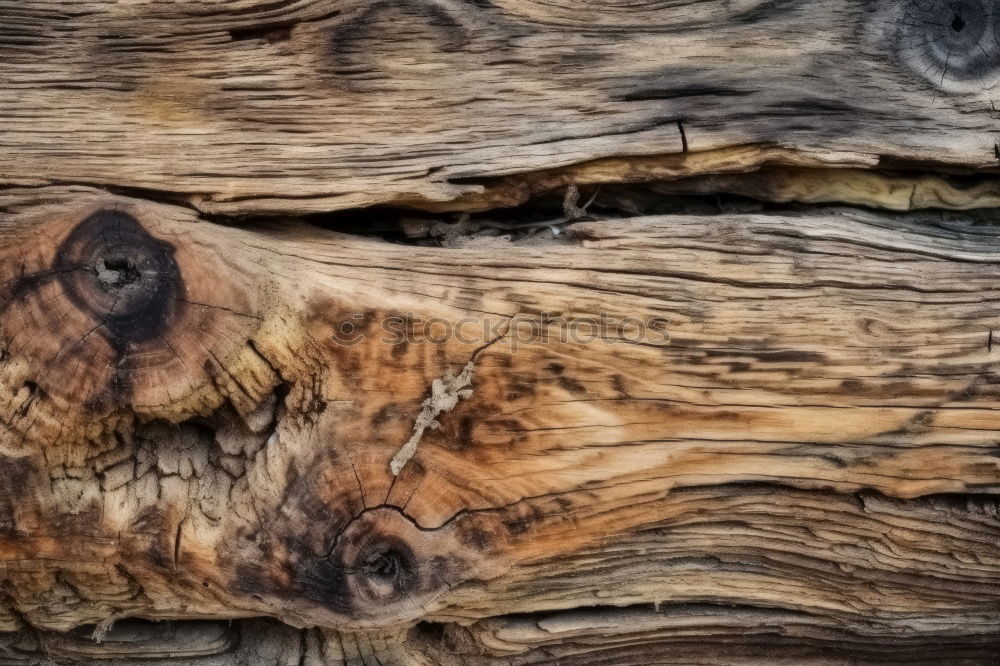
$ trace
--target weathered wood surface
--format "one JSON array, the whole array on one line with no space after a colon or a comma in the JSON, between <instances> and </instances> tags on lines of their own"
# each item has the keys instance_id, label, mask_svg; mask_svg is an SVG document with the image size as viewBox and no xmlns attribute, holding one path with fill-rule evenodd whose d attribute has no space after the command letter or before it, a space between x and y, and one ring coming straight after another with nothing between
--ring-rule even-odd
<instances>
[{"instance_id":1,"label":"weathered wood surface","mask_svg":"<svg viewBox=\"0 0 1000 666\"><path fill-rule=\"evenodd\" d=\"M707 664L895 664L990 663L998 650L997 636L970 631L962 635L925 633L908 637L853 626L847 623L778 610L694 605L546 613L530 617L496 618L465 626L422 623L405 632L391 631L341 632L325 629L297 629L271 621L250 620L233 623L195 621L186 623L125 621L116 625L98 646L89 636L89 626L71 635L15 635L8 645L0 644L0 654L11 666L50 666L82 659L94 666L122 666L122 662L144 666L167 663L176 666L256 666L262 664L285 666L368 666L437 665L503 666L547 663L600 664ZM39 655L40 648L50 655L49 660Z\"/></svg>"},{"instance_id":2,"label":"weathered wood surface","mask_svg":"<svg viewBox=\"0 0 1000 666\"><path fill-rule=\"evenodd\" d=\"M638 0L408 0L371 2L364 0L87 1L11 0L0 4L0 182L20 185L83 184L145 189L187 200L205 212L317 212L380 203L469 208L510 184L497 177L539 171L548 179L582 178L593 181L744 170L769 162L787 165L890 166L926 162L992 170L999 165L996 92L1000 71L1000 16L990 0L953 3L917 0Z\"/></svg>"},{"instance_id":3,"label":"weathered wood surface","mask_svg":"<svg viewBox=\"0 0 1000 666\"><path fill-rule=\"evenodd\" d=\"M1000 651L1000 466L998 396L1000 230L951 216L892 216L837 209L759 214L643 216L566 224L540 243L448 232L444 248L366 238L325 230L336 210L383 203L438 212L505 207L566 185L660 181L646 190L662 195L731 193L769 202L846 203L903 211L995 207L1000 201L1000 9L986 0L467 0L0 1L0 663L342 664L991 663Z\"/></svg>"},{"instance_id":4,"label":"weathered wood surface","mask_svg":"<svg viewBox=\"0 0 1000 666\"><path fill-rule=\"evenodd\" d=\"M386 663L533 663L564 659L579 663L635 663L752 658L813 659L838 646L842 657L915 662L923 654L984 659L1000 641L1000 550L997 382L999 229L927 219L903 221L860 212L656 217L575 223L550 244L471 243L463 249L394 244L292 223L230 227L201 221L191 209L75 187L8 189L1 194L0 429L2 628L55 632L121 618L275 618L295 627L318 627L388 640ZM420 431L415 456L394 476L389 463L430 413L441 426ZM406 341L396 316L412 321Z\"/></svg>"}]
</instances>

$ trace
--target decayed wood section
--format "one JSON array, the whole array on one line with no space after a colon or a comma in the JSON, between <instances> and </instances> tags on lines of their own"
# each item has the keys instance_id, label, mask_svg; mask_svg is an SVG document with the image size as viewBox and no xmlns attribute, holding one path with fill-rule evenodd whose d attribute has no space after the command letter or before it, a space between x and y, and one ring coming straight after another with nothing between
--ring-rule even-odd
<instances>
[{"instance_id":1,"label":"decayed wood section","mask_svg":"<svg viewBox=\"0 0 1000 666\"><path fill-rule=\"evenodd\" d=\"M925 163L994 171L999 160L995 90L1000 74L1000 23L989 0L964 0L959 4L913 0L718 0L392 0L251 0L142 2L11 0L0 4L0 118L0 182L23 185L85 184L149 190L188 201L206 213L317 212L381 203L468 208L511 194L505 176L537 171L556 181L583 173L592 181L751 170L761 165L865 167Z\"/></svg>"},{"instance_id":2,"label":"decayed wood section","mask_svg":"<svg viewBox=\"0 0 1000 666\"><path fill-rule=\"evenodd\" d=\"M262 649L279 663L632 663L817 658L835 648L840 658L916 661L943 656L985 659L1000 647L1000 552L997 378L998 228L835 210L796 214L650 217L575 223L549 244L484 243L456 249L387 243L287 221L227 226L205 222L189 207L139 200L84 187L9 189L0 194L0 341L2 629L14 633L6 649L16 659L19 640L46 643L52 655L86 656L87 645L59 633L87 623L107 629L116 619L271 618L238 625L240 650L203 663L272 663ZM181 626L218 651L237 639L214 627ZM395 476L389 463L416 434L416 451ZM130 633L154 630L124 623L109 645L128 645Z\"/></svg>"}]
</instances>

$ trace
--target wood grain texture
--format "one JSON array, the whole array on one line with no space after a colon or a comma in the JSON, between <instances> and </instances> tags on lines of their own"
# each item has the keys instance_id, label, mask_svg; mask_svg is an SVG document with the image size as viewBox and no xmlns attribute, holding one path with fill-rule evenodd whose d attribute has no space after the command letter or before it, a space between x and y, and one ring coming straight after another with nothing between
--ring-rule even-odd
<instances>
[{"instance_id":1,"label":"wood grain texture","mask_svg":"<svg viewBox=\"0 0 1000 666\"><path fill-rule=\"evenodd\" d=\"M782 203L845 204L900 211L993 209L1000 205L1000 182L992 178L949 178L945 175L929 173L899 173L891 174L861 169L815 169L788 167L766 167L750 172L733 172L683 178L652 184L651 189L664 194L695 194L716 195L720 193L736 194L757 200Z\"/></svg>"},{"instance_id":2,"label":"wood grain texture","mask_svg":"<svg viewBox=\"0 0 1000 666\"><path fill-rule=\"evenodd\" d=\"M641 662L642 655L669 655L714 633L750 657L816 658L837 643L846 658L879 658L903 635L900 658L939 648L974 656L996 648L1000 592L996 380L998 229L931 218L900 220L851 211L773 215L669 216L575 223L549 244L473 243L461 249L395 244L289 223L234 228L203 222L193 210L79 187L10 189L0 196L2 249L0 455L0 573L4 629L54 631L131 616L159 619L273 617L289 625L394 636L398 660L468 663ZM429 402L467 367L470 385L421 432L414 457L394 476L388 463L413 435ZM157 314L128 325L136 312Z\"/></svg>"},{"instance_id":3,"label":"wood grain texture","mask_svg":"<svg viewBox=\"0 0 1000 666\"><path fill-rule=\"evenodd\" d=\"M992 662L997 648L997 636L969 631L959 636L900 636L785 611L729 606L725 608L693 604L676 606L608 608L494 618L468 626L421 623L409 630L352 632L323 629L295 629L273 621L251 620L236 622L162 622L124 621L115 625L100 644L88 636L89 626L71 635L10 633L5 643L0 637L0 654L10 666L52 666L84 657L91 666L149 666L166 663L176 666L300 666L395 666L432 665L493 666L516 664L709 664L975 664ZM171 651L163 651L164 641L173 641Z\"/></svg>"},{"instance_id":4,"label":"wood grain texture","mask_svg":"<svg viewBox=\"0 0 1000 666\"><path fill-rule=\"evenodd\" d=\"M789 156L781 164L860 166L921 162L994 170L998 164L996 103L1000 18L988 0L964 0L957 9L938 0L726 1L555 2L543 0L407 0L375 3L358 0L254 0L142 2L19 0L0 4L0 118L0 181L9 184L36 185L72 183L148 190L189 201L207 213L316 212L380 203L432 207L485 192L495 178L612 158L635 178L651 178L634 157L698 154L749 146L755 165L768 162L772 149ZM686 164L711 169L713 158Z\"/></svg>"}]
</instances>

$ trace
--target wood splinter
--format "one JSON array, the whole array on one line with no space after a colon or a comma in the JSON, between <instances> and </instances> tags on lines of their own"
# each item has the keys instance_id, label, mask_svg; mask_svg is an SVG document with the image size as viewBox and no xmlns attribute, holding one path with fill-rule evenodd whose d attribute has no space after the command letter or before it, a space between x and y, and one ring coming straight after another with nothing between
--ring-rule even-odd
<instances>
[{"instance_id":1,"label":"wood splinter","mask_svg":"<svg viewBox=\"0 0 1000 666\"><path fill-rule=\"evenodd\" d=\"M406 464L414 455L425 430L440 428L440 423L436 420L438 416L451 410L462 400L470 397L474 391L470 388L475 364L471 361L466 364L458 375L453 375L450 370L442 377L432 380L431 395L422 403L420 412L415 420L413 433L409 439L390 461L390 468L394 476L398 476Z\"/></svg>"}]
</instances>

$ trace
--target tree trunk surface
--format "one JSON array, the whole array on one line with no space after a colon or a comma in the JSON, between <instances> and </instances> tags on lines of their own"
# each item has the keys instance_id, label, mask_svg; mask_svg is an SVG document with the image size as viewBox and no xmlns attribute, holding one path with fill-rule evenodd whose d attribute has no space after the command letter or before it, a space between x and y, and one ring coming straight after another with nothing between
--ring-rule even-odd
<instances>
[{"instance_id":1,"label":"tree trunk surface","mask_svg":"<svg viewBox=\"0 0 1000 666\"><path fill-rule=\"evenodd\" d=\"M68 663L229 665L993 663L1000 651L1000 283L1000 143L1000 10L987 2L691 0L246 0L141 2L23 0L0 3L0 534L0 663L26 666Z\"/></svg>"}]
</instances>

